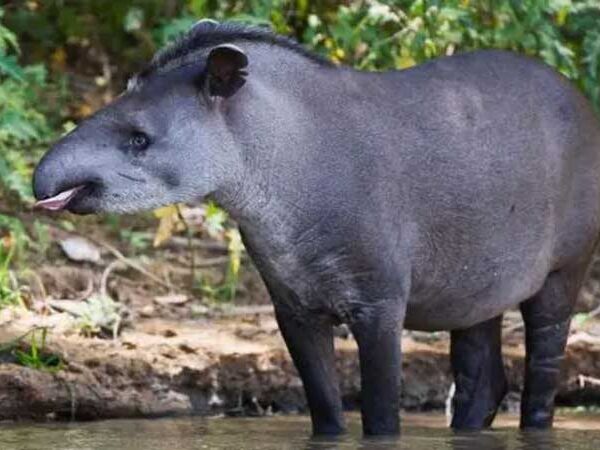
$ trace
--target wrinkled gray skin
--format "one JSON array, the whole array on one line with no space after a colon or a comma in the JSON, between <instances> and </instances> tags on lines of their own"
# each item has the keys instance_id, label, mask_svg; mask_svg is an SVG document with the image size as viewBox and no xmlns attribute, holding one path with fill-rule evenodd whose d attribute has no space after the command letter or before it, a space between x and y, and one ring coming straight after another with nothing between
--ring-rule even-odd
<instances>
[{"instance_id":1,"label":"wrinkled gray skin","mask_svg":"<svg viewBox=\"0 0 600 450\"><path fill-rule=\"evenodd\" d=\"M333 353L332 324L348 323L358 343L361 367L363 428L367 434L397 434L400 365L400 329L452 330L451 360L457 386L453 427L478 429L490 425L506 388L500 351L500 325L503 311L520 305L526 323L527 357L521 426L542 428L551 426L559 362L562 357L572 309L598 232L600 213L600 126L585 99L561 75L535 61L501 51L485 51L443 58L408 70L384 73L367 73L324 65L288 48L259 42L233 41L248 57L246 83L229 96L206 96L196 80L206 68L205 60L150 77L84 122L49 151L36 169L34 184L36 198L42 199L79 184L88 185L66 208L76 213L133 212L175 202L195 202L208 197L217 200L239 223L246 247L268 286L282 333L305 385L315 433L339 433L344 427ZM153 141L145 151L135 151L127 143L134 131L144 131Z\"/></svg>"}]
</instances>

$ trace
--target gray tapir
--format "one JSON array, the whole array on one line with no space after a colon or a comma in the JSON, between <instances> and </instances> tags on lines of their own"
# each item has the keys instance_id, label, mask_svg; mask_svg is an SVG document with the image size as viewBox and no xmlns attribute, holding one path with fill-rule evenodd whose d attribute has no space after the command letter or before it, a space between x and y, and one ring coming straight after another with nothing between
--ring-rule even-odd
<instances>
[{"instance_id":1,"label":"gray tapir","mask_svg":"<svg viewBox=\"0 0 600 450\"><path fill-rule=\"evenodd\" d=\"M333 65L286 39L264 30L237 25L200 22L177 43L158 53L147 67L130 81L126 92L59 141L42 159L33 177L38 206L81 213L130 212L172 203L214 198L238 221L245 245L270 291L280 329L304 384L315 433L340 433L345 427L335 366L332 325L346 322L358 343L361 373L363 431L368 434L393 434L399 431L400 329L451 330L451 364L456 382L452 427L477 429L489 426L507 389L501 354L502 312L519 305L526 325L526 370L521 412L522 427L546 428L552 425L554 398L571 315L600 227L600 126L589 103L564 77L535 60L502 51L482 51L441 58L408 70L371 74Z\"/></svg>"}]
</instances>

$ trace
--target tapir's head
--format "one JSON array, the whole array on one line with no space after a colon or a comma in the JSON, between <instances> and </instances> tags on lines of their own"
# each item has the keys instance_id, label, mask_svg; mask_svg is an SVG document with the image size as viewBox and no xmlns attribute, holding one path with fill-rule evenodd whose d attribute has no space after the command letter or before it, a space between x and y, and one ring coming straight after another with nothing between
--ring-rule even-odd
<instances>
[{"instance_id":1,"label":"tapir's head","mask_svg":"<svg viewBox=\"0 0 600 450\"><path fill-rule=\"evenodd\" d=\"M55 210L65 209L78 213L113 212L131 212L173 203L198 200L214 192L233 169L231 165L239 159L235 156L235 145L224 113L235 101L245 80L247 57L241 49L228 43L221 43L186 56L184 61L171 50L158 55L148 69L130 81L127 91L110 104L83 122L75 129L56 143L45 155L35 170L33 184L38 207Z\"/></svg>"}]
</instances>

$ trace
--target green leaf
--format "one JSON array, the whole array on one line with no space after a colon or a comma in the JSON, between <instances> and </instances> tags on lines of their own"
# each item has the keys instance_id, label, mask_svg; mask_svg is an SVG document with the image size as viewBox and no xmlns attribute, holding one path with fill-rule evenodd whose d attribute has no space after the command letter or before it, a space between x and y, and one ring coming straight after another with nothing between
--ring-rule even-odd
<instances>
[{"instance_id":1,"label":"green leaf","mask_svg":"<svg viewBox=\"0 0 600 450\"><path fill-rule=\"evenodd\" d=\"M124 27L125 31L130 32L137 31L141 29L143 25L144 21L144 10L138 7L131 7L127 13L124 19Z\"/></svg>"},{"instance_id":2,"label":"green leaf","mask_svg":"<svg viewBox=\"0 0 600 450\"><path fill-rule=\"evenodd\" d=\"M205 218L204 225L207 232L211 237L217 236L223 233L224 229L224 225L227 219L227 215L225 211L224 211L213 202L209 202L205 208Z\"/></svg>"},{"instance_id":3,"label":"green leaf","mask_svg":"<svg viewBox=\"0 0 600 450\"><path fill-rule=\"evenodd\" d=\"M9 55L0 55L0 73L21 82L25 81L23 69L18 65L16 57Z\"/></svg>"}]
</instances>

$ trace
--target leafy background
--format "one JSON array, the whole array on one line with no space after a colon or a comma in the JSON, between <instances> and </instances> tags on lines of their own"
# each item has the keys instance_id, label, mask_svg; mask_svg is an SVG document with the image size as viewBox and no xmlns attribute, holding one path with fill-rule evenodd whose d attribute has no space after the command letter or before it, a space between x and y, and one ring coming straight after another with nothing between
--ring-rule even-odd
<instances>
[{"instance_id":1,"label":"leafy background","mask_svg":"<svg viewBox=\"0 0 600 450\"><path fill-rule=\"evenodd\" d=\"M194 273L194 259L191 255L192 285L197 296L230 299L235 296L243 250L234 226L216 205L206 205L201 211L202 220L190 225L181 207L169 207L149 215L132 218L105 217L101 218L43 217L31 214L32 197L30 179L34 164L52 141L73 127L76 122L111 100L124 86L126 78L159 48L167 44L201 18L236 20L273 29L300 41L310 48L336 62L365 70L403 69L435 57L480 48L504 48L534 56L553 66L578 85L600 112L600 3L596 0L348 0L344 1L224 0L121 0L117 2L98 0L7 0L0 7L0 214L0 304L28 303L22 272L53 256L52 226L64 230L85 229L109 239L124 253L136 255L179 234L189 239L208 235L225 243L229 250L229 262L216 285Z\"/></svg>"}]
</instances>

